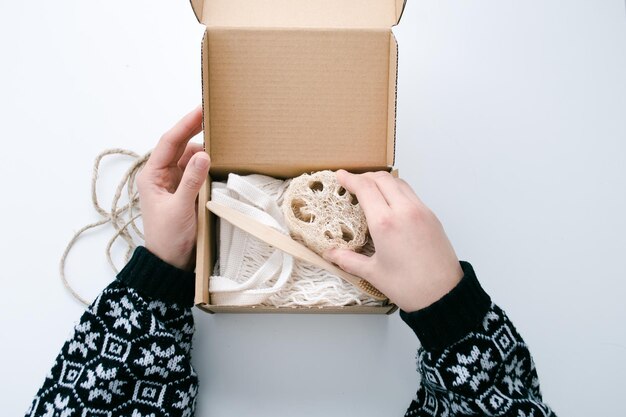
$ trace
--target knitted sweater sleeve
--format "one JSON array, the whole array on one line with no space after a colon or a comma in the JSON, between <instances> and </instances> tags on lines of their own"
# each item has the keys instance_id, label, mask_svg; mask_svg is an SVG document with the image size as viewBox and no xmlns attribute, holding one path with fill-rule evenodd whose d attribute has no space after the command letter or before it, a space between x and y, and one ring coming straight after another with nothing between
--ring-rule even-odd
<instances>
[{"instance_id":1,"label":"knitted sweater sleeve","mask_svg":"<svg viewBox=\"0 0 626 417\"><path fill-rule=\"evenodd\" d=\"M65 343L26 414L28 416L62 417L85 416L124 416L133 417L156 416L193 416L197 389L197 376L190 362L191 341L194 330L193 318L190 308L193 304L193 274L176 268L162 261L142 246L135 250L130 261L118 275L117 280L110 284L85 311L70 337Z\"/></svg>"},{"instance_id":2,"label":"knitted sweater sleeve","mask_svg":"<svg viewBox=\"0 0 626 417\"><path fill-rule=\"evenodd\" d=\"M421 384L405 415L438 417L451 416L506 416L525 417L556 416L542 400L537 372L528 347L502 309L491 302L490 298L481 287L470 264L461 260L464 277L454 289L429 307L412 313L400 312L401 317L417 335L421 343L417 356L417 368L421 378Z\"/></svg>"}]
</instances>

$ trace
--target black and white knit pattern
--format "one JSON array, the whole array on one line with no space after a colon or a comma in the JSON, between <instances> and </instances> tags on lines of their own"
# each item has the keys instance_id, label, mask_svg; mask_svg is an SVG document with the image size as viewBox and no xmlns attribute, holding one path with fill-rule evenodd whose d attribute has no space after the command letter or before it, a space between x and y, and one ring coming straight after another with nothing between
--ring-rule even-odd
<instances>
[{"instance_id":1,"label":"black and white knit pattern","mask_svg":"<svg viewBox=\"0 0 626 417\"><path fill-rule=\"evenodd\" d=\"M498 306L491 304L489 311L485 315L479 328L440 352L430 352L420 347L417 359L418 371L421 375L421 385L405 416L435 416L439 417L458 416L494 416L541 417L554 416L553 412L543 402L539 387L539 381L533 360L526 345L506 315Z\"/></svg>"},{"instance_id":2,"label":"black and white knit pattern","mask_svg":"<svg viewBox=\"0 0 626 417\"><path fill-rule=\"evenodd\" d=\"M194 413L197 390L197 376L190 362L191 343L194 330L193 319L190 308L193 304L193 273L180 270L163 262L141 246L112 284L108 286L86 311L69 339L65 344L27 412L27 416L56 417L192 417ZM493 304L478 282L470 263L460 262L465 275L456 287L435 303L419 311L408 313L401 311L400 315L420 339L422 346L418 352L418 371L421 377L421 385L405 416L453 417L474 416L553 417L554 413L543 403L536 370L528 348L504 312Z\"/></svg>"},{"instance_id":3,"label":"black and white knit pattern","mask_svg":"<svg viewBox=\"0 0 626 417\"><path fill-rule=\"evenodd\" d=\"M138 417L175 416L188 417L193 416L197 389L197 376L190 362L191 341L194 330L193 319L190 309L144 298L123 283L116 281L107 288L85 312L70 338L64 345L45 381L27 412L28 416L56 417L119 416Z\"/></svg>"}]
</instances>

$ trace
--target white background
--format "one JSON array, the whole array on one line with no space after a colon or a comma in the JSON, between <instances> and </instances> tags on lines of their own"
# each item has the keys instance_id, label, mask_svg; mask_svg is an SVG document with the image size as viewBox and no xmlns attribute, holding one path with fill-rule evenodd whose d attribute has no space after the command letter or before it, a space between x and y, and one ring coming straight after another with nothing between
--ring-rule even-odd
<instances>
[{"instance_id":1,"label":"white background","mask_svg":"<svg viewBox=\"0 0 626 417\"><path fill-rule=\"evenodd\" d=\"M626 367L626 271L626 16L624 0L482 0L464 1L409 1L402 23L395 31L400 44L397 167L441 219L461 259L471 260L484 287L509 314L529 345L537 364L545 399L561 416L623 416ZM88 200L92 158L103 148L118 146L143 152L151 148L162 132L200 101L200 42L203 31L185 0L37 1L0 2L0 109L2 201L0 254L2 263L0 377L3 416L23 414L82 309L64 290L58 277L58 259L73 231L96 218ZM401 416L418 387L414 363L417 339L398 317L209 315L195 311L197 330L192 357L201 379L197 416ZM79 291L92 298L114 277L102 256L107 233L91 233L71 255L68 272ZM116 177L103 178L101 190L110 197ZM111 174L125 169L122 163L104 164Z\"/></svg>"}]
</instances>

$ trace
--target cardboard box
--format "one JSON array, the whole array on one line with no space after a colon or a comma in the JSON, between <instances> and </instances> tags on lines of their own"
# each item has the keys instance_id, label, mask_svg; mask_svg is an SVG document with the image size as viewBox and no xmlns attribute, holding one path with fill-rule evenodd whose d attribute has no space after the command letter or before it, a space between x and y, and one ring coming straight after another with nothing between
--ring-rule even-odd
<instances>
[{"instance_id":1,"label":"cardboard box","mask_svg":"<svg viewBox=\"0 0 626 417\"><path fill-rule=\"evenodd\" d=\"M394 164L397 62L397 44L391 29L399 22L406 0L190 0L196 17L206 28L202 43L202 77L205 147L211 158L209 179L200 194L195 303L207 312L390 313L397 308L391 304L380 307L363 306L341 307L231 307L210 305L208 281L215 262L215 220L205 207L210 195L210 181L225 179L229 173L245 174L256 173L282 178L294 177L306 172L341 168L356 172L391 170Z\"/></svg>"}]
</instances>

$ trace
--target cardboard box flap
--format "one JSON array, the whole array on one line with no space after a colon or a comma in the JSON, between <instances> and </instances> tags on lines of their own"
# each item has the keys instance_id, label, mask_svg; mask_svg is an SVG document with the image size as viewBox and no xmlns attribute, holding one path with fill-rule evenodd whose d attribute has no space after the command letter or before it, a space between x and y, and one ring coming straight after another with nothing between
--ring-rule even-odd
<instances>
[{"instance_id":1,"label":"cardboard box flap","mask_svg":"<svg viewBox=\"0 0 626 417\"><path fill-rule=\"evenodd\" d=\"M390 28L398 23L407 0L252 0L190 0L193 9L198 21L209 27L243 27L258 28L262 27L283 28Z\"/></svg>"},{"instance_id":2,"label":"cardboard box flap","mask_svg":"<svg viewBox=\"0 0 626 417\"><path fill-rule=\"evenodd\" d=\"M285 31L280 29L254 29L208 28L203 48L205 128L205 145L212 159L212 174L221 177L229 172L244 173L252 172L283 177L295 176L303 172L341 168L358 171L387 169L393 165L395 134L396 43L390 30L346 30L342 29Z\"/></svg>"}]
</instances>

